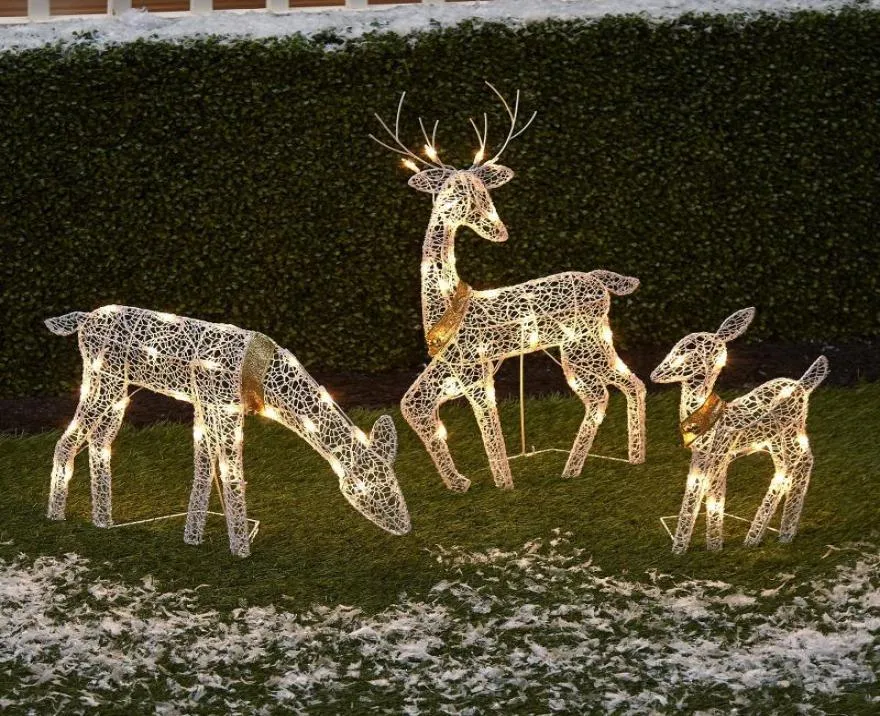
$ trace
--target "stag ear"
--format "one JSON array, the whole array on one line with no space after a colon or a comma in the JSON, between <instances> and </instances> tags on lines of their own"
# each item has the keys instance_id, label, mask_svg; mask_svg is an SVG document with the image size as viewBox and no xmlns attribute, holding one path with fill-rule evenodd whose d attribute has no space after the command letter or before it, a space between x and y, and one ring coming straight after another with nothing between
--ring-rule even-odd
<instances>
[{"instance_id":1,"label":"stag ear","mask_svg":"<svg viewBox=\"0 0 880 716\"><path fill-rule=\"evenodd\" d=\"M432 194L438 194L449 177L453 174L453 170L446 168L432 168L420 171L412 176L408 181L409 186L417 190Z\"/></svg>"},{"instance_id":2,"label":"stag ear","mask_svg":"<svg viewBox=\"0 0 880 716\"><path fill-rule=\"evenodd\" d=\"M389 465L392 464L396 456L398 447L396 429L392 418L388 415L383 415L378 418L371 431L370 438L370 442L372 447Z\"/></svg>"},{"instance_id":3,"label":"stag ear","mask_svg":"<svg viewBox=\"0 0 880 716\"><path fill-rule=\"evenodd\" d=\"M505 166L491 163L476 167L472 171L483 183L488 190L496 188L510 181L514 176L514 172Z\"/></svg>"},{"instance_id":4,"label":"stag ear","mask_svg":"<svg viewBox=\"0 0 880 716\"><path fill-rule=\"evenodd\" d=\"M754 318L755 310L752 306L736 312L724 320L720 327L716 333L716 337L725 342L728 342L740 336L746 329Z\"/></svg>"}]
</instances>

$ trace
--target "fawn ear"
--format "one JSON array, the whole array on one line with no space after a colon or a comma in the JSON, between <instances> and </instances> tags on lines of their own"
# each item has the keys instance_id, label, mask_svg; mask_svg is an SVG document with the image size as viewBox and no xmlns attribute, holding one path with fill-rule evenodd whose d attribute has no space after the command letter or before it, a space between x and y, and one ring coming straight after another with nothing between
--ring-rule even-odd
<instances>
[{"instance_id":1,"label":"fawn ear","mask_svg":"<svg viewBox=\"0 0 880 716\"><path fill-rule=\"evenodd\" d=\"M449 177L453 174L453 170L446 168L432 168L420 171L409 178L408 182L409 186L417 190L433 194L438 194Z\"/></svg>"},{"instance_id":2,"label":"fawn ear","mask_svg":"<svg viewBox=\"0 0 880 716\"><path fill-rule=\"evenodd\" d=\"M392 464L396 456L398 447L396 429L392 418L388 415L383 415L378 418L371 431L370 436L370 442L372 447L389 465Z\"/></svg>"},{"instance_id":3,"label":"fawn ear","mask_svg":"<svg viewBox=\"0 0 880 716\"><path fill-rule=\"evenodd\" d=\"M492 163L493 164L485 164L475 168L472 171L483 183L488 190L496 188L510 181L514 176L514 171L504 166Z\"/></svg>"},{"instance_id":4,"label":"fawn ear","mask_svg":"<svg viewBox=\"0 0 880 716\"><path fill-rule=\"evenodd\" d=\"M716 333L716 337L725 342L735 339L742 334L754 318L755 310L752 306L736 312L724 320L720 327Z\"/></svg>"}]
</instances>

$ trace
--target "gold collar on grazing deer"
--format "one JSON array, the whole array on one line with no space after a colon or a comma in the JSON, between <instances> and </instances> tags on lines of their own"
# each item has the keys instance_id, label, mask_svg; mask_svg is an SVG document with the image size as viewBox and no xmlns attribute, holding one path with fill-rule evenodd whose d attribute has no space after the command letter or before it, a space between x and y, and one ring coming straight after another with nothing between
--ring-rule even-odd
<instances>
[{"instance_id":1,"label":"gold collar on grazing deer","mask_svg":"<svg viewBox=\"0 0 880 716\"><path fill-rule=\"evenodd\" d=\"M423 150L426 159L410 149L401 141L399 128L402 109L406 93L402 92L398 105L393 130L389 126L378 114L374 115L392 142L393 146L372 134L368 135L381 146L403 156L402 162L403 166L415 173L428 169L439 169L454 172L457 168L442 162L437 151L436 134L439 122L435 120L430 137L420 116L418 120L425 144ZM490 82L485 82L500 100L510 120L510 127L506 139L494 156L486 161L488 128L488 116L483 113L483 128L482 133L472 118L469 120L477 136L479 147L475 153L473 163L466 171L474 171L483 166L491 165L497 162L510 142L519 136L531 125L537 113L533 112L530 118L521 128L517 129L520 93L517 89L513 109L498 90Z\"/></svg>"}]
</instances>

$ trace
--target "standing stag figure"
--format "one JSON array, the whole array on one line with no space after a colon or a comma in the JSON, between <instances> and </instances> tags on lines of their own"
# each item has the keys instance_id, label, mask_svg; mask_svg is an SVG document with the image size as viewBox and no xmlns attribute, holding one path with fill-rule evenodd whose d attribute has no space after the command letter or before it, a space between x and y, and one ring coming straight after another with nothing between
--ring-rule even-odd
<instances>
[{"instance_id":1,"label":"standing stag figure","mask_svg":"<svg viewBox=\"0 0 880 716\"><path fill-rule=\"evenodd\" d=\"M242 558L249 554L242 453L244 414L248 411L260 412L298 434L328 461L339 478L340 491L353 507L378 526L396 535L410 531L409 515L392 467L398 443L394 425L389 416L379 417L369 437L355 426L293 356L262 334L240 328L131 307L106 306L89 313L75 312L45 321L51 332L63 336L77 332L83 361L83 378L79 404L74 418L55 447L48 512L50 519L63 519L75 455L87 444L89 448L93 523L101 528L111 526L111 445L121 425L128 400L128 385L140 386L194 404L194 431L195 472L183 541L195 545L202 541L211 485L220 477L231 551Z\"/></svg>"},{"instance_id":2,"label":"standing stag figure","mask_svg":"<svg viewBox=\"0 0 880 716\"><path fill-rule=\"evenodd\" d=\"M457 472L446 442L447 433L439 417L439 407L450 399L465 396L474 410L496 486L512 489L513 485L495 398L493 376L503 359L557 346L568 383L585 404L585 414L562 476L579 476L607 404L609 383L623 391L627 399L630 462L644 462L645 453L644 385L615 354L608 318L611 294L626 295L638 288L638 280L608 271L566 272L499 289L475 291L458 277L454 248L457 229L464 225L488 241L505 242L508 232L497 213L489 192L514 177L512 170L497 163L506 146L528 127L535 115L517 131L519 92L513 110L492 85L510 118L510 130L499 152L485 160L488 123L485 114L482 133L471 120L480 144L471 167L459 170L440 161L435 146L436 122L430 139L420 119L427 160L408 149L398 136L403 96L399 102L394 130L376 115L394 146L372 137L384 147L404 156L403 164L416 173L408 180L411 187L433 195L433 208L424 241L421 273L423 325L432 361L405 394L401 405L404 418L421 438L449 490L466 491L471 481Z\"/></svg>"},{"instance_id":3,"label":"standing stag figure","mask_svg":"<svg viewBox=\"0 0 880 716\"><path fill-rule=\"evenodd\" d=\"M709 550L720 550L723 543L723 525L727 470L731 460L743 455L761 451L770 453L776 473L747 533L745 544L753 547L763 540L769 521L785 497L779 540L788 543L795 535L810 477L813 459L805 429L810 394L828 374L828 360L821 355L799 380L779 378L769 381L727 404L713 392L714 383L726 361L726 344L743 333L754 317L754 308L746 308L728 316L716 332L692 333L680 340L652 373L651 380L660 383L681 382L680 418L683 441L693 454L674 539L673 552L682 553L687 550L702 502L706 502L707 546Z\"/></svg>"}]
</instances>

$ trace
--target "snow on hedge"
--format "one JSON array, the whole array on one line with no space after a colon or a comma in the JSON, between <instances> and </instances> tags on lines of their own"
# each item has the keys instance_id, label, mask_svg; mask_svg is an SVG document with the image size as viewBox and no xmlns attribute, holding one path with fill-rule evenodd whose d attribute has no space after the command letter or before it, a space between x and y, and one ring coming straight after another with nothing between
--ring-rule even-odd
<instances>
[{"instance_id":1,"label":"snow on hedge","mask_svg":"<svg viewBox=\"0 0 880 716\"><path fill-rule=\"evenodd\" d=\"M518 712L525 710L641 714L723 706L725 713L817 712L860 684L865 711L880 707L874 678L880 663L880 557L875 546L858 547L834 577L803 585L782 575L771 590L745 591L717 581L681 581L653 572L640 581L607 576L559 532L551 540L533 542L516 551L439 549L432 553L446 573L425 598L409 598L373 616L349 606L318 606L297 615L276 607L239 608L225 614L198 608L195 592L161 593L148 577L138 586L91 578L88 561L76 555L0 562L0 668L5 686L0 706L39 712L86 712L100 705L161 713L249 713L331 711L407 714Z\"/></svg>"},{"instance_id":2,"label":"snow on hedge","mask_svg":"<svg viewBox=\"0 0 880 716\"><path fill-rule=\"evenodd\" d=\"M236 38L268 38L299 34L308 36L329 30L345 38L356 38L370 32L380 31L404 34L459 23L467 19L518 24L551 18L572 19L594 19L612 15L638 14L652 19L670 19L689 13L724 14L765 12L784 13L799 10L837 11L846 6L880 8L880 0L492 0L488 2L465 2L440 5L409 5L351 10L344 9L295 11L284 14L231 11L202 16L191 15L171 17L130 10L119 17L94 16L42 23L0 26L0 51L34 48L53 43L72 44L87 42L102 46L146 39L177 41L208 35Z\"/></svg>"}]
</instances>

